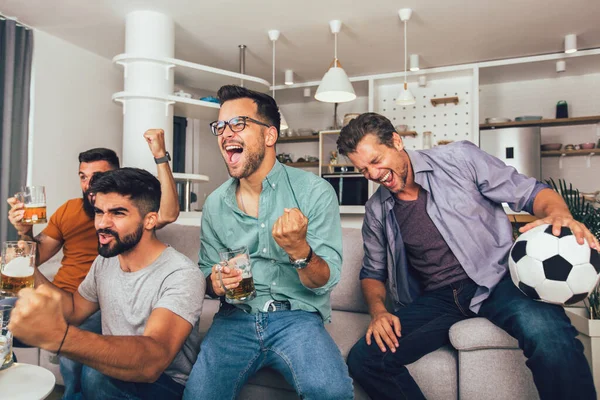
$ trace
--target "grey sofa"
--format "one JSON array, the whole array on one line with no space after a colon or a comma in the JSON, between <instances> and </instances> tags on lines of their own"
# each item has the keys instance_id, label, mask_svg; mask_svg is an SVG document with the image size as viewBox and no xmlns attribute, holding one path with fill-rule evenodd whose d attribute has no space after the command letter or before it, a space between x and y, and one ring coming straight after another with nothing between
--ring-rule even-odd
<instances>
[{"instance_id":1,"label":"grey sofa","mask_svg":"<svg viewBox=\"0 0 600 400\"><path fill-rule=\"evenodd\" d=\"M464 400L479 399L538 399L531 373L525 364L525 359L515 339L485 319L475 318L455 324L449 332L451 346L447 346L425 356L407 367L428 399L460 399ZM343 228L344 242L342 278L331 294L333 312L332 323L327 325L327 329L339 347L342 354L346 358L354 343L365 333L370 320L362 294L358 278L363 254L361 230ZM278 372L265 368L251 378L240 394L239 399L297 399L296 393ZM158 237L195 261L198 257L199 241L199 227L172 224L158 231ZM200 326L202 332L207 332L219 305L217 300L207 299L204 304ZM50 353L43 351L38 354L39 364L50 369L57 375L57 384L62 382L56 361ZM59 264L59 259L55 257L41 270L52 276ZM362 389L355 383L355 399L369 399ZM27 358L24 362L33 362L33 355L23 353Z\"/></svg>"}]
</instances>

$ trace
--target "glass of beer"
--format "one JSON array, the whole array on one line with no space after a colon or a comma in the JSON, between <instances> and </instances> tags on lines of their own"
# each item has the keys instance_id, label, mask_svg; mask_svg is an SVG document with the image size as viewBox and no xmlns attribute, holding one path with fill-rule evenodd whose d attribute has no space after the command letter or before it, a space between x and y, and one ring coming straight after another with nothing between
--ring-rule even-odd
<instances>
[{"instance_id":1,"label":"glass of beer","mask_svg":"<svg viewBox=\"0 0 600 400\"><path fill-rule=\"evenodd\" d=\"M12 333L7 329L10 319L10 314L14 306L8 305L0 305L0 371L8 367L13 364L13 360L12 349L13 340Z\"/></svg>"},{"instance_id":2,"label":"glass of beer","mask_svg":"<svg viewBox=\"0 0 600 400\"><path fill-rule=\"evenodd\" d=\"M2 248L0 270L0 296L7 297L16 297L19 290L27 287L34 288L34 274L36 251L36 243L25 241L9 241L3 243Z\"/></svg>"},{"instance_id":3,"label":"glass of beer","mask_svg":"<svg viewBox=\"0 0 600 400\"><path fill-rule=\"evenodd\" d=\"M25 212L21 223L26 224L32 224L45 223L47 222L46 211L46 201L45 186L28 186L23 188L22 192L17 193L15 196L17 200L23 203Z\"/></svg>"},{"instance_id":4,"label":"glass of beer","mask_svg":"<svg viewBox=\"0 0 600 400\"><path fill-rule=\"evenodd\" d=\"M232 269L237 269L241 270L242 280L236 288L230 289L225 289L226 293L225 300L231 304L239 304L252 299L256 297L256 292L253 279L251 267L251 262L247 247L245 246L234 250L226 249L220 250L219 255L222 262L218 263L222 266L226 266ZM218 268L218 277L223 288L225 288L222 278L221 270Z\"/></svg>"}]
</instances>

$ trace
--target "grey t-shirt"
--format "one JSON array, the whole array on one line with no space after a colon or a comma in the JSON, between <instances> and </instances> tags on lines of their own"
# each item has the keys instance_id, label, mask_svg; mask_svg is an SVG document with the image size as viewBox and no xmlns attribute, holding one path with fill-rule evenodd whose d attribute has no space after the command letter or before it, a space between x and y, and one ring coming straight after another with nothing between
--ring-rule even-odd
<instances>
[{"instance_id":1,"label":"grey t-shirt","mask_svg":"<svg viewBox=\"0 0 600 400\"><path fill-rule=\"evenodd\" d=\"M148 319L154 308L164 308L176 314L190 323L193 327L191 333L165 373L184 386L199 352L200 341L199 324L205 290L205 278L199 267L188 258L172 248L168 246L152 264L138 271L132 272L125 272L121 269L118 257L106 258L98 256L78 290L82 297L91 302L99 303L101 314L103 335L124 336L142 336Z\"/></svg>"}]
</instances>

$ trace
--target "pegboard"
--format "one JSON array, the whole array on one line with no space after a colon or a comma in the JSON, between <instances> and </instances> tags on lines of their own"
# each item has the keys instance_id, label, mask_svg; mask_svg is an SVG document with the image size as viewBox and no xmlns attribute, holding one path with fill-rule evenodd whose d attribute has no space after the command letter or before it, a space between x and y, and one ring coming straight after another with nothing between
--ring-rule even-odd
<instances>
[{"instance_id":1,"label":"pegboard","mask_svg":"<svg viewBox=\"0 0 600 400\"><path fill-rule=\"evenodd\" d=\"M379 113L390 119L394 126L402 124L408 125L408 130L418 132L417 138L403 137L406 149L423 149L423 131L432 131L432 145L435 146L439 140L450 140L454 141L465 140L475 142L474 135L472 112L473 108L472 100L473 80L470 76L453 78L428 81L426 87L420 87L415 83L409 83L409 88L415 97L416 104L409 106L399 106L394 102L402 87L402 83L381 84L375 86L375 112ZM457 105L451 103L432 106L430 99L437 98L452 97L456 96L460 99Z\"/></svg>"}]
</instances>

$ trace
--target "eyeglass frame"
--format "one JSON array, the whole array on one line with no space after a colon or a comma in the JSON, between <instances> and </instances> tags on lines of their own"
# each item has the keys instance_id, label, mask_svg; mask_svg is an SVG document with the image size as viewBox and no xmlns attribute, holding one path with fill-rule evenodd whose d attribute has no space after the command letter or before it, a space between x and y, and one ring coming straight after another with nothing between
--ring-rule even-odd
<instances>
[{"instance_id":1,"label":"eyeglass frame","mask_svg":"<svg viewBox=\"0 0 600 400\"><path fill-rule=\"evenodd\" d=\"M228 121L220 120L216 120L208 124L210 128L212 134L217 137L221 135L225 132L226 127L229 126L230 130L235 133L242 132L246 127L248 120L259 125L269 128L269 127L274 126L257 120L248 116L237 116L232 118ZM244 127L237 131L233 129L231 121L235 119L242 119L244 122ZM216 133L216 124L220 122L224 123L223 131L220 133ZM215 125L215 129L213 131L213 125Z\"/></svg>"}]
</instances>

